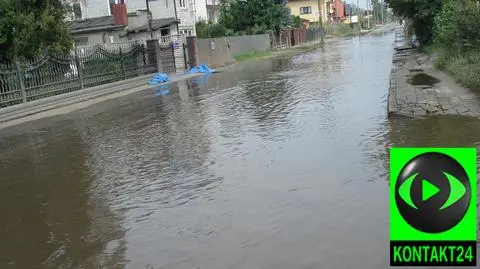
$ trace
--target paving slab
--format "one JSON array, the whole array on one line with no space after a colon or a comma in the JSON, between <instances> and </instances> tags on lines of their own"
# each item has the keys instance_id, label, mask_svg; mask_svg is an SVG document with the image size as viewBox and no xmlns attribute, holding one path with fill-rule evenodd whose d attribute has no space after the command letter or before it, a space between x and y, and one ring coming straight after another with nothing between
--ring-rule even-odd
<instances>
[{"instance_id":1,"label":"paving slab","mask_svg":"<svg viewBox=\"0 0 480 269\"><path fill-rule=\"evenodd\" d=\"M480 110L479 95L476 93L459 85L452 77L434 67L435 59L431 56L421 52L414 48L410 47L405 36L403 27L399 26L395 29L394 55L393 59L388 98L388 116L397 115L411 117L424 117L432 115L458 115L480 117Z\"/></svg>"}]
</instances>

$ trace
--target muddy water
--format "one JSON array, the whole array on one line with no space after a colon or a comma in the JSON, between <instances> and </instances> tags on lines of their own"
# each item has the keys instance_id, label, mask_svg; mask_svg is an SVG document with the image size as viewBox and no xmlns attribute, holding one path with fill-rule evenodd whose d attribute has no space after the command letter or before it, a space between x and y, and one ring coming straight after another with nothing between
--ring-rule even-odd
<instances>
[{"instance_id":1,"label":"muddy water","mask_svg":"<svg viewBox=\"0 0 480 269\"><path fill-rule=\"evenodd\" d=\"M100 104L73 114L37 121L1 131L0 172L0 268L276 268L358 268L373 269L388 267L388 213L387 146L476 145L480 140L480 122L472 119L447 117L418 121L398 118L390 120L386 119L386 99L392 52L393 34L350 39L289 59L270 60L239 65L220 74L177 83L168 89L150 90Z\"/></svg>"}]
</instances>

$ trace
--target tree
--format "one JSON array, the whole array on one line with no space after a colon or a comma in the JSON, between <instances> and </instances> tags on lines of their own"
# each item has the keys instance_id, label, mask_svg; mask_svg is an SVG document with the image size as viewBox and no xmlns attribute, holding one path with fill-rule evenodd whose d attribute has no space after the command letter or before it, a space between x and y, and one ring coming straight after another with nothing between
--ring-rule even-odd
<instances>
[{"instance_id":1,"label":"tree","mask_svg":"<svg viewBox=\"0 0 480 269\"><path fill-rule=\"evenodd\" d=\"M225 0L221 5L220 23L226 26L226 28L231 29L236 32L253 33L259 33L268 29L273 30L278 33L283 26L289 25L290 19L289 11L286 5L286 2L278 0Z\"/></svg>"},{"instance_id":2,"label":"tree","mask_svg":"<svg viewBox=\"0 0 480 269\"><path fill-rule=\"evenodd\" d=\"M71 36L66 23L64 19L67 9L60 0L0 0L0 60L27 59L37 55L46 49L48 49L55 53L66 53L72 48L73 44Z\"/></svg>"},{"instance_id":3,"label":"tree","mask_svg":"<svg viewBox=\"0 0 480 269\"><path fill-rule=\"evenodd\" d=\"M301 18L298 16L296 16L292 15L291 24L292 27L296 28L300 28L302 24Z\"/></svg>"},{"instance_id":4,"label":"tree","mask_svg":"<svg viewBox=\"0 0 480 269\"><path fill-rule=\"evenodd\" d=\"M460 2L452 0L447 0L438 16L435 17L435 43L446 49L452 54L463 52L467 50L473 50L477 51L480 46L480 19L480 8L477 6L476 1L470 0Z\"/></svg>"},{"instance_id":5,"label":"tree","mask_svg":"<svg viewBox=\"0 0 480 269\"><path fill-rule=\"evenodd\" d=\"M444 0L418 0L414 1L406 0L385 0L385 1L397 16L409 19L412 21L413 27L416 35L421 45L429 44L433 42L434 30L434 17L441 12Z\"/></svg>"}]
</instances>

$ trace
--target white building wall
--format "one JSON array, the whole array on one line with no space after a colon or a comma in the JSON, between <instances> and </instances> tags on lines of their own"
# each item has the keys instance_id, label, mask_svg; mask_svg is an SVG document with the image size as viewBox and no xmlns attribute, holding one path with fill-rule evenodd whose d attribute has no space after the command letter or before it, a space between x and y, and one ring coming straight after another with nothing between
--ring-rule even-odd
<instances>
[{"instance_id":1,"label":"white building wall","mask_svg":"<svg viewBox=\"0 0 480 269\"><path fill-rule=\"evenodd\" d=\"M152 18L155 19L175 17L175 13L173 4L174 4L173 0L149 0L149 8L152 14ZM141 9L144 10L146 9L146 4L145 0L125 0L127 7L127 12L134 12Z\"/></svg>"},{"instance_id":2,"label":"white building wall","mask_svg":"<svg viewBox=\"0 0 480 269\"><path fill-rule=\"evenodd\" d=\"M195 4L196 16L197 21L207 21L208 17L208 15L206 5L206 0L194 0Z\"/></svg>"},{"instance_id":3,"label":"white building wall","mask_svg":"<svg viewBox=\"0 0 480 269\"><path fill-rule=\"evenodd\" d=\"M91 18L106 16L110 15L109 4L109 0L83 0L85 1L80 1L82 9L82 16L84 19Z\"/></svg>"}]
</instances>

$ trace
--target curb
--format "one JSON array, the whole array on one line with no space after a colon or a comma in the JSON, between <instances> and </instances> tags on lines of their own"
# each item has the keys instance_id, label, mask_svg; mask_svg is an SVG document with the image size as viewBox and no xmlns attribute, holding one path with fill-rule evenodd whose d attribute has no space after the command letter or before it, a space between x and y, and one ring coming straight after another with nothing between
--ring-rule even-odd
<instances>
[{"instance_id":1,"label":"curb","mask_svg":"<svg viewBox=\"0 0 480 269\"><path fill-rule=\"evenodd\" d=\"M152 74L142 76L107 84L97 86L76 91L55 96L45 98L0 109L0 124L6 123L13 120L16 120L37 114L51 110L65 107L92 100L98 98L129 90L136 89L135 92L157 87L162 85L166 85L198 76L202 74L184 74L174 75L170 81L157 85L149 85L145 82L153 76Z\"/></svg>"}]
</instances>

